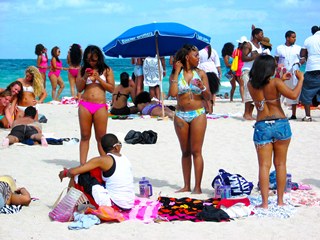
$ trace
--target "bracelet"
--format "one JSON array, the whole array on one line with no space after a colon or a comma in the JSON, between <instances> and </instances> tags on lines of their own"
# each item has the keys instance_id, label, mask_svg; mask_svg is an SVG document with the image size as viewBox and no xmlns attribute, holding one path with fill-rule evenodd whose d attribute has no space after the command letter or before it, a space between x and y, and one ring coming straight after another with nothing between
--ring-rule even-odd
<instances>
[{"instance_id":1,"label":"bracelet","mask_svg":"<svg viewBox=\"0 0 320 240\"><path fill-rule=\"evenodd\" d=\"M64 177L67 177L69 170L68 169L64 169L63 174Z\"/></svg>"},{"instance_id":2,"label":"bracelet","mask_svg":"<svg viewBox=\"0 0 320 240\"><path fill-rule=\"evenodd\" d=\"M203 92L207 90L207 89L205 85L203 89L200 89L202 93Z\"/></svg>"},{"instance_id":3,"label":"bracelet","mask_svg":"<svg viewBox=\"0 0 320 240\"><path fill-rule=\"evenodd\" d=\"M171 80L172 83L178 83L178 80Z\"/></svg>"}]
</instances>

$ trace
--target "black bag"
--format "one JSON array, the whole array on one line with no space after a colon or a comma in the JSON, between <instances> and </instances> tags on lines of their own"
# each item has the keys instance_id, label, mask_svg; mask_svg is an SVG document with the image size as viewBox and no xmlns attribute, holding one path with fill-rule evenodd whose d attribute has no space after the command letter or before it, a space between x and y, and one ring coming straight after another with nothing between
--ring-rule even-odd
<instances>
[{"instance_id":1,"label":"black bag","mask_svg":"<svg viewBox=\"0 0 320 240\"><path fill-rule=\"evenodd\" d=\"M146 131L142 132L142 142L140 143L145 144L155 144L157 141L157 133L151 130Z\"/></svg>"},{"instance_id":2,"label":"black bag","mask_svg":"<svg viewBox=\"0 0 320 240\"><path fill-rule=\"evenodd\" d=\"M126 143L133 144L138 144L136 143L145 144L152 144L156 143L157 139L157 133L151 130L140 132L141 131L130 130L127 134L124 139Z\"/></svg>"},{"instance_id":3,"label":"black bag","mask_svg":"<svg viewBox=\"0 0 320 240\"><path fill-rule=\"evenodd\" d=\"M130 130L127 134L124 139L126 143L132 144L136 144L141 142L142 140L142 133L138 131L132 130Z\"/></svg>"}]
</instances>

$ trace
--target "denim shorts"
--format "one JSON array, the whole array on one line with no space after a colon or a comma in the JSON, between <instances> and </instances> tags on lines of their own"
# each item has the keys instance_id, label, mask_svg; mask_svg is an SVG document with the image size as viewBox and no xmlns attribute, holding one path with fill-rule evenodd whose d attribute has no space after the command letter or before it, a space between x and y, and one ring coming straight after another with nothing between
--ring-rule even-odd
<instances>
[{"instance_id":1,"label":"denim shorts","mask_svg":"<svg viewBox=\"0 0 320 240\"><path fill-rule=\"evenodd\" d=\"M260 121L256 122L254 128L255 128L253 138L254 143L257 145L263 145L276 142L278 140L286 140L291 138L292 134L290 126L288 119L277 119L275 120L268 120Z\"/></svg>"}]
</instances>

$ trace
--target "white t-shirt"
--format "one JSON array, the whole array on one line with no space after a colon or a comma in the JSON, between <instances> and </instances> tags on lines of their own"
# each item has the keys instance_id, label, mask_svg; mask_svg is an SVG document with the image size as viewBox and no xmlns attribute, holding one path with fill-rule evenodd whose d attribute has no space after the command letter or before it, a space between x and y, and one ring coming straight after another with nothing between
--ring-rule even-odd
<instances>
[{"instance_id":1,"label":"white t-shirt","mask_svg":"<svg viewBox=\"0 0 320 240\"><path fill-rule=\"evenodd\" d=\"M307 59L306 67L306 71L311 71L320 70L320 31L317 31L315 34L307 38L304 42L302 49L307 49L308 58Z\"/></svg>"},{"instance_id":2,"label":"white t-shirt","mask_svg":"<svg viewBox=\"0 0 320 240\"><path fill-rule=\"evenodd\" d=\"M283 45L279 45L276 49L275 56L279 58L278 64L284 64L284 68L285 66L287 70L290 71L294 63L299 63L299 58L301 47L297 45L286 46L285 44L281 44Z\"/></svg>"},{"instance_id":3,"label":"white t-shirt","mask_svg":"<svg viewBox=\"0 0 320 240\"><path fill-rule=\"evenodd\" d=\"M206 72L214 72L218 77L218 72L217 67L219 67L221 66L219 57L217 52L215 51L217 50L212 49L210 58L208 58L208 52L206 48L205 48L199 51L199 59L200 57L198 68Z\"/></svg>"}]
</instances>

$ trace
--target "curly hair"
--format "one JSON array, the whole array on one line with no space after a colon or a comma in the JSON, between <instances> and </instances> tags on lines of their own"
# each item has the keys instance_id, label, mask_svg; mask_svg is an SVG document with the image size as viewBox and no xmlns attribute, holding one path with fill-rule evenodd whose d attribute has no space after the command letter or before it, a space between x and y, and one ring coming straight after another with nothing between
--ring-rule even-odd
<instances>
[{"instance_id":1,"label":"curly hair","mask_svg":"<svg viewBox=\"0 0 320 240\"><path fill-rule=\"evenodd\" d=\"M234 45L230 42L226 42L228 43L225 43L221 51L223 57L227 55L230 56L232 56L232 54L234 50Z\"/></svg>"},{"instance_id":2,"label":"curly hair","mask_svg":"<svg viewBox=\"0 0 320 240\"><path fill-rule=\"evenodd\" d=\"M43 84L43 80L40 72L39 71L37 67L33 66L29 66L26 70L26 74L27 72L30 73L33 77L32 84L34 89L34 93L36 97L39 97L42 93L44 87Z\"/></svg>"}]
</instances>

